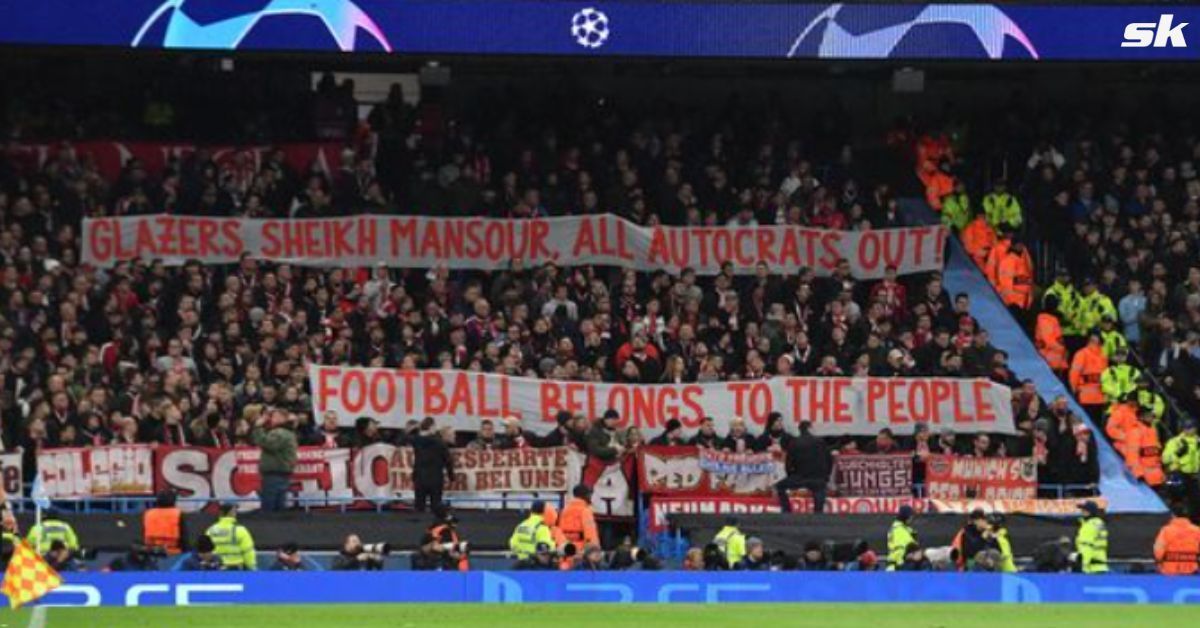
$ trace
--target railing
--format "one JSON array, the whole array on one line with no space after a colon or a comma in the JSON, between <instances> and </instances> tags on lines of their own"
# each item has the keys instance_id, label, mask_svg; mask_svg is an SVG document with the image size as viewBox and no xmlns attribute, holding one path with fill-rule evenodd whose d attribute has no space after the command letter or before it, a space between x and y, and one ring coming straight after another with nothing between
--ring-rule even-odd
<instances>
[{"instance_id":1,"label":"railing","mask_svg":"<svg viewBox=\"0 0 1200 628\"><path fill-rule=\"evenodd\" d=\"M57 511L87 514L102 513L136 514L155 505L156 497L152 495L140 496L103 496L52 500ZM357 511L382 513L406 504L411 504L413 500L395 497L382 498L293 497L291 501L294 506L291 510L301 510L308 513L314 510L334 510L343 513L353 510ZM467 497L444 496L443 501L448 505L475 505L474 510L487 511L510 510L529 507L534 501L551 502L561 508L565 502L565 493L542 496ZM217 499L210 497L179 497L176 502L181 505L198 504L202 506L218 503L258 504L260 500L256 497ZM34 499L27 497L10 497L9 501L18 513L33 512L35 508Z\"/></svg>"}]
</instances>

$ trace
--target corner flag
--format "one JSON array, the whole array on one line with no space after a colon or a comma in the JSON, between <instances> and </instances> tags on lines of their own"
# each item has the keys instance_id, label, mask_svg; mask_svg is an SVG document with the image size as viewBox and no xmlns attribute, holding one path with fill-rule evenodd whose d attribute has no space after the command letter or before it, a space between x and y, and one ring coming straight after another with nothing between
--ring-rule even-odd
<instances>
[{"instance_id":1,"label":"corner flag","mask_svg":"<svg viewBox=\"0 0 1200 628\"><path fill-rule=\"evenodd\" d=\"M38 599L62 585L62 578L26 542L18 541L14 548L14 552L0 587L0 591L9 598L10 605L14 609Z\"/></svg>"}]
</instances>

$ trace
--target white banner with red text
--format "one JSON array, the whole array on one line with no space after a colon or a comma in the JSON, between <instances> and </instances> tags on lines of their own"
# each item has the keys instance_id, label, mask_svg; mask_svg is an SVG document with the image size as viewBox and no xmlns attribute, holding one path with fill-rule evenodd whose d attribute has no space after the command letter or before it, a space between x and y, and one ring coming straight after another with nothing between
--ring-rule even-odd
<instances>
[{"instance_id":1,"label":"white banner with red text","mask_svg":"<svg viewBox=\"0 0 1200 628\"><path fill-rule=\"evenodd\" d=\"M554 429L559 410L594 418L613 408L621 415L621 425L636 425L649 437L661 433L669 419L679 419L687 430L697 428L704 416L713 416L721 433L725 433L733 416L763 427L770 411L783 412L789 431L795 433L800 421L810 421L819 436L872 435L885 427L900 435L912 434L914 423L926 423L936 428L950 428L959 433L1015 433L1009 387L986 380L926 378L784 378L692 384L647 385L548 380L450 370L405 370L359 367L309 365L313 415L335 412L341 426L353 426L360 416L373 417L387 428L402 428L408 420L429 417L461 431L477 431L481 420L519 417L525 429L544 434Z\"/></svg>"},{"instance_id":2,"label":"white banner with red text","mask_svg":"<svg viewBox=\"0 0 1200 628\"><path fill-rule=\"evenodd\" d=\"M942 455L936 455L927 457L925 481L928 498L943 500L1032 500L1037 498L1037 464L1033 458L988 458Z\"/></svg>"},{"instance_id":3,"label":"white banner with red text","mask_svg":"<svg viewBox=\"0 0 1200 628\"><path fill-rule=\"evenodd\" d=\"M457 508L515 509L527 506L530 499L568 493L580 479L585 456L565 448L489 451L451 449L455 465L454 479L446 486L446 495L458 498ZM412 497L412 451L408 448L398 448L388 444L377 444L358 449L300 447L290 493L308 506L317 507L352 504L369 500L407 499ZM191 512L225 500L238 500L240 510L256 510L260 478L258 471L258 448L221 449L157 446L153 477L155 490L171 489L188 499L180 505ZM634 512L629 487L618 464L603 473L594 488L593 502L599 515L628 516Z\"/></svg>"},{"instance_id":4,"label":"white banner with red text","mask_svg":"<svg viewBox=\"0 0 1200 628\"><path fill-rule=\"evenodd\" d=\"M841 231L792 226L730 227L643 227L619 217L608 214L520 220L372 215L292 220L160 215L144 215L86 219L83 226L82 261L103 268L125 260L159 260L172 265L194 259L207 264L234 264L243 256L308 266L357 267L379 264L407 268L496 269L517 260L528 265L602 265L678 273L688 267L703 275L716 275L727 262L737 274L752 274L760 262L777 272L794 272L803 266L828 277L844 259L852 276L865 279L881 279L889 266L904 274L942 270L946 229L940 225L881 230Z\"/></svg>"},{"instance_id":5,"label":"white banner with red text","mask_svg":"<svg viewBox=\"0 0 1200 628\"><path fill-rule=\"evenodd\" d=\"M840 454L834 457L833 483L838 494L842 496L873 497L887 497L911 495L913 487L913 456L905 454L867 455L863 454Z\"/></svg>"},{"instance_id":6,"label":"white banner with red text","mask_svg":"<svg viewBox=\"0 0 1200 628\"><path fill-rule=\"evenodd\" d=\"M37 467L42 476L44 490L50 499L148 495L154 494L154 445L137 444L100 447L49 449L40 451L37 456Z\"/></svg>"},{"instance_id":7,"label":"white banner with red text","mask_svg":"<svg viewBox=\"0 0 1200 628\"><path fill-rule=\"evenodd\" d=\"M673 514L757 514L782 512L777 498L762 496L650 496L649 503L648 529L650 533L658 533L669 529L669 516ZM894 514L902 505L909 505L918 513L929 512L931 508L930 500L908 497L829 497L825 503L825 514ZM813 513L813 502L809 497L793 496L789 500L794 513Z\"/></svg>"}]
</instances>

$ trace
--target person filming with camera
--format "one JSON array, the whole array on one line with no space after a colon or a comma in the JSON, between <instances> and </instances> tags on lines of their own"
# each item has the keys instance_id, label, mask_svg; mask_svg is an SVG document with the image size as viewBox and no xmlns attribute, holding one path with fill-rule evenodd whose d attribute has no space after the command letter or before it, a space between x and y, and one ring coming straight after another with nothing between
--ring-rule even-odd
<instances>
[{"instance_id":1,"label":"person filming with camera","mask_svg":"<svg viewBox=\"0 0 1200 628\"><path fill-rule=\"evenodd\" d=\"M331 569L337 571L379 571L383 569L384 560L390 553L390 545L386 543L378 543L364 544L357 534L349 534L344 541L341 549L338 554L333 560Z\"/></svg>"}]
</instances>

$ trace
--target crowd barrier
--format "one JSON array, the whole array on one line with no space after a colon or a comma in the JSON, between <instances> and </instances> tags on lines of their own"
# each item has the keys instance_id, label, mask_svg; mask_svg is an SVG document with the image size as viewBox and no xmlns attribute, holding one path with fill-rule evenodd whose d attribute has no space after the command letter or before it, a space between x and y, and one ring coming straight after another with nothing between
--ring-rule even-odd
<instances>
[{"instance_id":1,"label":"crowd barrier","mask_svg":"<svg viewBox=\"0 0 1200 628\"><path fill-rule=\"evenodd\" d=\"M612 603L737 603L741 602L920 603L1067 603L1200 604L1200 582L1193 578L1173 578L1158 576L1091 576L1060 574L988 574L808 572L632 572L589 573L487 572L316 572L205 573L159 572L96 574L68 574L64 586L45 597L43 606L169 606L236 604L398 603L409 602L474 603L563 602Z\"/></svg>"}]
</instances>

